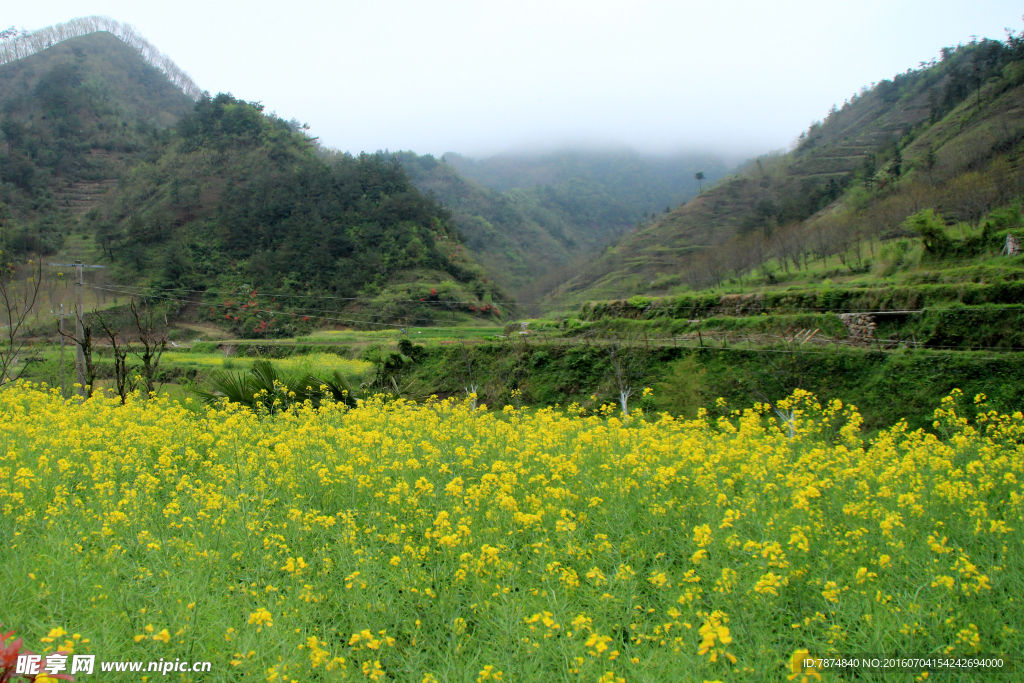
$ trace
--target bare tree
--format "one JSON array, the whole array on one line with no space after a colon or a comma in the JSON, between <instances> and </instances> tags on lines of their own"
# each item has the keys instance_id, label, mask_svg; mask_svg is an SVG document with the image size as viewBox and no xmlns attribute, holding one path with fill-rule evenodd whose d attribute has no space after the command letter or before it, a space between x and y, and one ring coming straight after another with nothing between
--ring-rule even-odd
<instances>
[{"instance_id":1,"label":"bare tree","mask_svg":"<svg viewBox=\"0 0 1024 683\"><path fill-rule=\"evenodd\" d=\"M774 244L774 252L778 259L780 265L785 272L789 272L789 264L790 260L796 269L800 270L800 260L805 251L806 237L802 224L792 224L776 232L771 239Z\"/></svg>"},{"instance_id":2,"label":"bare tree","mask_svg":"<svg viewBox=\"0 0 1024 683\"><path fill-rule=\"evenodd\" d=\"M29 259L27 272L22 273L26 276L20 280L17 268L11 264L3 265L0 274L0 299L2 299L6 315L6 325L0 349L0 386L16 381L23 375L29 364L27 360L21 367L19 371L15 371L25 344L24 330L27 320L37 301L42 281L42 261Z\"/></svg>"},{"instance_id":3,"label":"bare tree","mask_svg":"<svg viewBox=\"0 0 1024 683\"><path fill-rule=\"evenodd\" d=\"M619 402L623 415L629 417L629 400L642 379L643 373L643 362L636 344L637 338L632 335L623 340L614 336L608 345L610 361L614 373L616 384L619 394Z\"/></svg>"},{"instance_id":4,"label":"bare tree","mask_svg":"<svg viewBox=\"0 0 1024 683\"><path fill-rule=\"evenodd\" d=\"M135 388L129 376L127 364L127 356L130 346L124 343L118 339L118 331L111 328L100 315L95 314L104 332L110 341L114 359L115 388L123 406L126 402L128 394Z\"/></svg>"},{"instance_id":5,"label":"bare tree","mask_svg":"<svg viewBox=\"0 0 1024 683\"><path fill-rule=\"evenodd\" d=\"M93 349L92 328L90 325L86 325L84 319L79 318L80 325L83 332L83 335L81 339L73 334L66 333L58 329L59 334L65 338L72 341L82 349L84 363L85 385L82 390L86 398L92 395L95 384L96 372L92 357Z\"/></svg>"},{"instance_id":6,"label":"bare tree","mask_svg":"<svg viewBox=\"0 0 1024 683\"><path fill-rule=\"evenodd\" d=\"M139 334L139 339L142 349L138 351L129 345L128 350L142 361L143 376L146 384L147 396L155 392L155 376L162 354L166 349L168 342L166 335L156 335L154 331L152 311L147 309L146 323L143 322L134 301L130 305Z\"/></svg>"}]
</instances>

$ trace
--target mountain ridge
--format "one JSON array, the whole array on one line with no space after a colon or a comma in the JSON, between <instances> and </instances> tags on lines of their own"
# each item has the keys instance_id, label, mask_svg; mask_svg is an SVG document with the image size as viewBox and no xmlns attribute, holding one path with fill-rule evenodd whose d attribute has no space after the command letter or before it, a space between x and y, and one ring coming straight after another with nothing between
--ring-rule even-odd
<instances>
[{"instance_id":1,"label":"mountain ridge","mask_svg":"<svg viewBox=\"0 0 1024 683\"><path fill-rule=\"evenodd\" d=\"M292 297L264 310L242 307L220 322L241 333L263 336L301 329L298 297L321 296L317 310L340 312L356 297L373 304L367 318L431 320L440 306L448 319L456 314L497 315L489 301L507 299L461 244L443 206L415 190L397 161L378 155L338 155L328 163L301 127L264 113L261 105L222 94L192 99L136 50L108 32L89 32L0 66L0 237L8 257L58 253L65 243L94 254L108 268L106 278L158 295L168 289L218 292L213 303L245 297L245 292L270 289ZM197 293L192 308L205 298Z\"/></svg>"}]
</instances>

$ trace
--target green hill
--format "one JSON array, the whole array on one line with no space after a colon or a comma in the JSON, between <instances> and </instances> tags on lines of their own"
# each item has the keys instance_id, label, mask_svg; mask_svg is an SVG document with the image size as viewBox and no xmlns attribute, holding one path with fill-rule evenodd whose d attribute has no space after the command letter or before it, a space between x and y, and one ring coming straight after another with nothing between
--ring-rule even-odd
<instances>
[{"instance_id":1,"label":"green hill","mask_svg":"<svg viewBox=\"0 0 1024 683\"><path fill-rule=\"evenodd\" d=\"M281 296L315 294L346 298L375 296L397 281L404 283L454 281L490 293L494 287L459 244L444 208L418 192L408 180L398 161L381 155L337 156L330 165L318 156L311 140L284 120L263 114L260 106L223 95L201 98L193 112L159 138L148 159L131 170L104 202L88 214L89 225L122 280L140 280L158 289L272 289ZM326 310L344 308L336 302L314 306Z\"/></svg>"},{"instance_id":2,"label":"green hill","mask_svg":"<svg viewBox=\"0 0 1024 683\"><path fill-rule=\"evenodd\" d=\"M194 102L155 68L142 59L138 52L107 32L98 32L64 41L42 51L0 66L0 211L1 248L8 253L56 250L77 222L79 216L93 206L150 147L154 132L170 125L192 109Z\"/></svg>"},{"instance_id":3,"label":"green hill","mask_svg":"<svg viewBox=\"0 0 1024 683\"><path fill-rule=\"evenodd\" d=\"M1024 138L1024 64L1020 36L1003 41L988 40L943 50L943 60L884 80L838 108L801 135L797 147L790 153L759 158L645 229L623 237L553 295L554 303L564 306L588 300L704 290L730 283L771 286L836 258L853 276L855 269L881 276L886 267L877 252L883 241L916 236L902 225L909 216L932 207L941 217L957 236L980 228L980 219L993 209L1010 204L1023 192L1019 156Z\"/></svg>"},{"instance_id":4,"label":"green hill","mask_svg":"<svg viewBox=\"0 0 1024 683\"><path fill-rule=\"evenodd\" d=\"M120 287L178 300L188 315L199 315L198 302L213 304L207 316L239 333L269 335L298 328L288 321L344 311L352 318L372 322L428 322L442 314L493 317L498 311L490 302L507 299L459 241L446 208L416 190L397 161L381 155L337 156L326 162L303 131L251 104L223 94L194 101L168 78L178 71L164 63L157 69L139 48L105 31L76 36L0 66L0 225L3 251L10 257L63 252L68 257L99 257ZM239 299L254 300L259 289L279 295L272 304L240 306Z\"/></svg>"}]
</instances>

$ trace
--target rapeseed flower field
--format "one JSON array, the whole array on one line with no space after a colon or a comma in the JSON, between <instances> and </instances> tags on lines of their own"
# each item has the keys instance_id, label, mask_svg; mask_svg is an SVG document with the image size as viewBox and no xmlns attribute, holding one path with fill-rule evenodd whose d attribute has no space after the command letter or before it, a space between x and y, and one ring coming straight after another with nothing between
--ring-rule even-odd
<instances>
[{"instance_id":1,"label":"rapeseed flower field","mask_svg":"<svg viewBox=\"0 0 1024 683\"><path fill-rule=\"evenodd\" d=\"M0 580L0 620L37 652L93 653L108 660L210 660L212 673L171 675L167 681L504 681L806 681L851 679L844 673L805 667L802 658L858 654L992 654L1018 657L1022 650L1024 415L1001 415L954 393L936 410L935 433L911 432L901 424L865 440L855 409L799 392L776 406L788 421L763 404L688 421L662 415L618 417L609 406L592 416L570 408L493 412L451 400L420 404L374 398L357 406L304 407L271 417L229 405L193 409L165 399L67 401L44 388L22 385L0 393ZM860 680L927 680L926 671L865 673ZM986 680L1013 680L1006 674L986 674Z\"/></svg>"}]
</instances>

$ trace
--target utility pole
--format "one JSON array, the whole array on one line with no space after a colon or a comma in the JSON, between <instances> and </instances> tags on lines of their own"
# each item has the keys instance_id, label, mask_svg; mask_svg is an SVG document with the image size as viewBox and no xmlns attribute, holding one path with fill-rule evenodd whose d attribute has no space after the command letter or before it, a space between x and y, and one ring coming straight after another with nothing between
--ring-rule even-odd
<instances>
[{"instance_id":1,"label":"utility pole","mask_svg":"<svg viewBox=\"0 0 1024 683\"><path fill-rule=\"evenodd\" d=\"M77 342L76 349L76 376L80 394L84 399L86 395L85 360L82 344L84 337L84 281L83 268L106 268L101 265L85 265L78 259L72 264L64 264L52 263L47 265L62 267L74 267L76 271L76 279L75 283L76 291L76 338Z\"/></svg>"},{"instance_id":2,"label":"utility pole","mask_svg":"<svg viewBox=\"0 0 1024 683\"><path fill-rule=\"evenodd\" d=\"M66 368L64 363L65 353L64 322L64 318L72 314L64 312L64 304L60 303L60 313L55 313L51 310L51 314L59 317L60 349L61 386L62 397L66 397Z\"/></svg>"}]
</instances>

